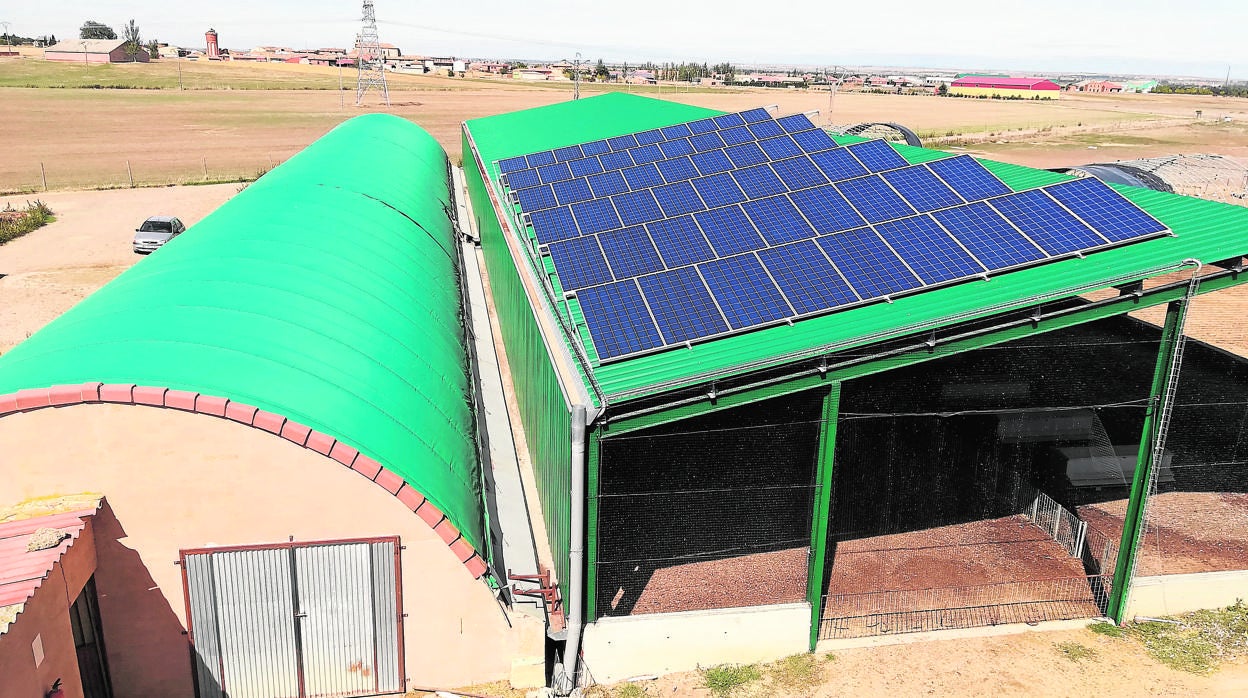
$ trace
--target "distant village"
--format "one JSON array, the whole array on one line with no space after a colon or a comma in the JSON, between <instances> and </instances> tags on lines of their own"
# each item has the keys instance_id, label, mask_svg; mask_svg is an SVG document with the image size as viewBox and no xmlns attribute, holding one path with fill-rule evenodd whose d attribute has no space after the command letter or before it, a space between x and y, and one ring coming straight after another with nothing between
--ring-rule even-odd
<instances>
[{"instance_id":1,"label":"distant village","mask_svg":"<svg viewBox=\"0 0 1248 698\"><path fill-rule=\"evenodd\" d=\"M935 94L958 97L1012 99L1058 99L1063 92L1100 93L1147 93L1160 88L1156 79L1109 79L1113 76L1053 75L1047 77L930 71L919 74L887 74L865 69L840 70L778 69L774 67L743 68L726 64L641 64L560 61L531 63L514 60L478 60L409 54L393 44L381 43L384 69L397 73L473 78L497 78L527 81L573 81L579 76L582 81L643 85L682 84L701 87L746 86L785 88L831 87L844 91L908 94ZM325 47L299 49L283 46L258 46L246 49L222 48L217 31L208 29L203 47L190 47L154 42L142 51L126 51L124 39L71 39L43 47L45 60L91 64L158 60L231 61L262 63L286 63L335 67L356 67L360 48Z\"/></svg>"}]
</instances>

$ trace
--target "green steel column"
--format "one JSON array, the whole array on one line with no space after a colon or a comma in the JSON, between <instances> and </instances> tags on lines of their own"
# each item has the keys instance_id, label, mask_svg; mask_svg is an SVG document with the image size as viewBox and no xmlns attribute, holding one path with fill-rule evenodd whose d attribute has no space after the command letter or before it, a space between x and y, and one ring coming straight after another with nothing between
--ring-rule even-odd
<instances>
[{"instance_id":1,"label":"green steel column","mask_svg":"<svg viewBox=\"0 0 1248 698\"><path fill-rule=\"evenodd\" d=\"M586 493L587 498L586 523L586 534L587 538L585 587L586 601L586 623L591 623L597 620L596 609L596 593L598 549L599 503L598 497L599 491L600 440L601 431L597 428L591 428L588 438L586 464L587 470Z\"/></svg>"},{"instance_id":2,"label":"green steel column","mask_svg":"<svg viewBox=\"0 0 1248 698\"><path fill-rule=\"evenodd\" d=\"M832 383L824 400L819 445L811 529L810 558L808 573L808 599L811 605L810 650L814 651L817 644L821 622L823 593L823 582L826 560L827 533L830 517L830 505L834 459L841 390L841 383L837 381Z\"/></svg>"},{"instance_id":3,"label":"green steel column","mask_svg":"<svg viewBox=\"0 0 1248 698\"><path fill-rule=\"evenodd\" d=\"M1124 527L1116 562L1107 614L1118 623L1122 621L1130 585L1133 580L1135 558L1145 524L1143 515L1154 465L1154 445L1158 437L1159 418L1172 377L1170 369L1178 346L1183 320L1188 308L1188 300L1182 299L1169 303L1164 324L1151 387L1130 495L1124 521Z\"/></svg>"}]
</instances>

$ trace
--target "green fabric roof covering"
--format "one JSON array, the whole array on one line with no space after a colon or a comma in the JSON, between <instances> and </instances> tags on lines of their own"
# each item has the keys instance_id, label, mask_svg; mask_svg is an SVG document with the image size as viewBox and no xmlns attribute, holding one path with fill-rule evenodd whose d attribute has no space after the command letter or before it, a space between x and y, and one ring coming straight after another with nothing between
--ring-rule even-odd
<instances>
[{"instance_id":1,"label":"green fabric roof covering","mask_svg":"<svg viewBox=\"0 0 1248 698\"><path fill-rule=\"evenodd\" d=\"M971 281L897 297L893 303L875 303L779 325L649 354L593 366L593 377L613 402L696 384L714 377L724 377L820 354L832 347L864 346L888 337L993 314L1035 303L1034 298L1051 294L1075 295L1090 287L1144 277L1161 268L1193 257L1207 263L1248 254L1248 208L1119 185L1110 185L1169 227L1176 235L1146 241L1002 274L989 281ZM504 158L684 122L718 112L638 96L613 94L465 122L491 179L498 181L494 163ZM1067 175L993 161L982 162L1016 192L1068 179ZM894 144L899 153L913 164L954 154ZM572 319L592 360L594 351L577 306L572 302ZM865 140L857 137L837 137L841 143ZM553 265L545 271L554 276Z\"/></svg>"},{"instance_id":2,"label":"green fabric roof covering","mask_svg":"<svg viewBox=\"0 0 1248 698\"><path fill-rule=\"evenodd\" d=\"M202 221L0 358L0 396L24 389L95 381L164 387L229 398L287 417L349 444L397 474L436 505L478 550L484 549L479 466L475 450L454 233L446 212L449 199L446 152L425 131L408 121L388 115L366 115L349 120L259 180Z\"/></svg>"}]
</instances>

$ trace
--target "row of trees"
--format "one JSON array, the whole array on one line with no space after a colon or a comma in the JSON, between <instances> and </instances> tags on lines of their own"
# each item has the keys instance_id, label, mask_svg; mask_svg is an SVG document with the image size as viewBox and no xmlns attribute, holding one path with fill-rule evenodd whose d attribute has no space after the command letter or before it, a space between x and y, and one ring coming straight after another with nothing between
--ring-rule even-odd
<instances>
[{"instance_id":1,"label":"row of trees","mask_svg":"<svg viewBox=\"0 0 1248 698\"><path fill-rule=\"evenodd\" d=\"M1178 84L1168 84L1162 83L1153 88L1152 92L1156 94L1174 94L1207 95L1237 97L1248 97L1248 85L1236 83L1219 86L1190 85Z\"/></svg>"},{"instance_id":2,"label":"row of trees","mask_svg":"<svg viewBox=\"0 0 1248 698\"><path fill-rule=\"evenodd\" d=\"M124 52L133 60L142 51L147 51L151 58L159 58L159 42L154 39L144 43L142 38L140 29L134 19L130 19L123 27ZM119 37L113 28L105 24L91 20L86 20L80 28L80 39L94 39L115 40Z\"/></svg>"},{"instance_id":3,"label":"row of trees","mask_svg":"<svg viewBox=\"0 0 1248 698\"><path fill-rule=\"evenodd\" d=\"M625 80L633 71L644 70L653 73L656 79L662 81L680 81L691 82L700 78L717 77L729 84L735 80L736 68L728 62L713 65L692 63L670 63L656 64L648 61L635 66L625 62L621 64L621 75ZM611 71L601 58L591 69L587 63L581 73L601 82L609 79ZM566 74L570 79L573 75L574 70L566 70ZM522 63L515 67L524 67Z\"/></svg>"}]
</instances>

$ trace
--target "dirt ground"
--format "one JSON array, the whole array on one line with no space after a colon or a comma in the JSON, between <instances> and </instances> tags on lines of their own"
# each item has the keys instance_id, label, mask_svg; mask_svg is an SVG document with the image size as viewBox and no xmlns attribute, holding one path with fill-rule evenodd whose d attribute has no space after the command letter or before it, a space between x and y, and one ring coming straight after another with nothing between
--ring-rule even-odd
<instances>
[{"instance_id":1,"label":"dirt ground","mask_svg":"<svg viewBox=\"0 0 1248 698\"><path fill-rule=\"evenodd\" d=\"M807 547L668 567L656 570L640 594L632 610L633 615L799 602L806 599L807 567Z\"/></svg>"},{"instance_id":2,"label":"dirt ground","mask_svg":"<svg viewBox=\"0 0 1248 698\"><path fill-rule=\"evenodd\" d=\"M358 109L336 90L103 90L0 87L7 118L0 121L0 143L5 143L5 157L0 159L0 191L42 191L45 173L50 190L125 184L185 182L249 177L284 160L346 118L379 108L375 100ZM1173 152L1208 152L1248 157L1248 100L1178 95L1066 95L1054 102L980 100L853 93L837 94L828 119L828 93L814 90L689 90L663 86L639 90L650 96L730 111L774 103L782 114L822 109L815 122L845 124L886 120L906 124L928 139L954 138L972 153L1035 166L1071 165ZM421 77L396 82L390 112L418 123L438 139L454 160L460 157L460 123L464 120L569 100L567 84L529 85L510 82ZM593 84L584 87L583 96L597 93ZM1197 109L1205 113L1202 122L1194 122Z\"/></svg>"},{"instance_id":3,"label":"dirt ground","mask_svg":"<svg viewBox=\"0 0 1248 698\"><path fill-rule=\"evenodd\" d=\"M835 658L822 664L821 685L813 689L786 690L764 683L740 695L780 698L886 696L1051 696L1057 698L1080 698L1094 695L1106 698L1217 696L1248 696L1248 663L1228 664L1210 676L1198 676L1177 671L1153 661L1137 643L1100 636L1083 629L1031 633L995 637L961 638L835 651ZM698 672L686 672L638 682L648 696L710 696ZM1076 642L1094 651L1093 657L1076 663L1057 651L1056 643Z\"/></svg>"},{"instance_id":4,"label":"dirt ground","mask_svg":"<svg viewBox=\"0 0 1248 698\"><path fill-rule=\"evenodd\" d=\"M177 216L190 227L236 193L239 185L219 185L77 192L50 192L39 197L51 207L57 220L47 226L0 246L0 353L4 353L144 257L134 253L130 245L135 229L147 216L164 214ZM7 203L20 208L29 196L0 197L0 209Z\"/></svg>"},{"instance_id":5,"label":"dirt ground","mask_svg":"<svg viewBox=\"0 0 1248 698\"><path fill-rule=\"evenodd\" d=\"M1172 492L1153 496L1148 506L1148 527L1137 562L1136 573L1141 576L1211 572L1248 569L1248 494L1224 493ZM1127 503L1125 499L1079 507L1078 515L1091 526L1112 537L1121 537Z\"/></svg>"}]
</instances>

